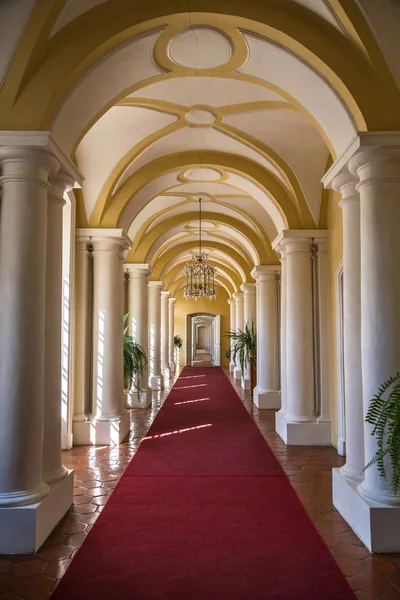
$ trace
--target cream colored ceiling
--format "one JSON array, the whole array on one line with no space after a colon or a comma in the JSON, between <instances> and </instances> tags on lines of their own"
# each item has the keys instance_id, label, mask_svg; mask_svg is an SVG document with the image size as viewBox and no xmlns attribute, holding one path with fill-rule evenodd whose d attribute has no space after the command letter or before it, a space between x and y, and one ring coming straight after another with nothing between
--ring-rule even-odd
<instances>
[{"instance_id":1,"label":"cream colored ceiling","mask_svg":"<svg viewBox=\"0 0 400 600\"><path fill-rule=\"evenodd\" d=\"M252 266L278 261L270 243L288 224L277 194L301 213L305 206L317 227L320 220L322 189L321 181L330 153L326 140L339 149L354 129L348 112L326 90L324 85L294 55L266 40L243 31L224 31L202 24L172 32L168 38L166 28L151 32L129 43L109 57L109 63L93 70L82 85L99 90L104 105L110 93L107 77L113 77L115 101L89 128L75 148L76 161L85 178L82 190L87 220L93 222L101 205L103 211L129 189L133 190L121 210L118 223L134 241L128 261L150 262L156 277L167 278L169 287L180 285L181 270L177 267L184 263L197 248L198 238L197 209L200 196L209 226L203 227L203 240L230 294L236 291L241 282L249 280ZM72 91L54 123L55 136L63 146L74 143L75 131L65 131L63 121L79 104L79 96ZM94 3L70 0L52 33L92 7ZM339 27L327 4L314 0L302 0L303 5ZM97 96L78 115L84 122L100 101ZM318 93L325 102L325 115L318 115ZM169 157L178 157L182 166L168 168ZM326 107L332 111L332 118L326 117ZM168 70L174 73L174 77L163 77ZM119 62L125 65L125 71L116 68ZM212 163L205 159L211 152L213 157ZM230 77L227 63L234 69Z\"/></svg>"}]
</instances>

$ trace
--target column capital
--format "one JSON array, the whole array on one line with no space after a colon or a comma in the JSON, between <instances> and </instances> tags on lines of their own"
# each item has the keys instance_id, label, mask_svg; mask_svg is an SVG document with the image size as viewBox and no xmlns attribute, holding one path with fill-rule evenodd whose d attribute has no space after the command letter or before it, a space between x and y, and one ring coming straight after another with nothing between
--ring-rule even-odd
<instances>
[{"instance_id":1,"label":"column capital","mask_svg":"<svg viewBox=\"0 0 400 600\"><path fill-rule=\"evenodd\" d=\"M168 301L169 303L169 305L175 305L176 303L176 298L174 297L170 297Z\"/></svg>"},{"instance_id":2,"label":"column capital","mask_svg":"<svg viewBox=\"0 0 400 600\"><path fill-rule=\"evenodd\" d=\"M166 290L161 292L161 296L164 300L168 300L171 295L171 292L168 290Z\"/></svg>"},{"instance_id":3,"label":"column capital","mask_svg":"<svg viewBox=\"0 0 400 600\"><path fill-rule=\"evenodd\" d=\"M12 152L24 151L41 152L45 153L51 156L57 161L58 167L57 172L61 165L61 169L70 175L80 188L84 179L82 174L70 158L64 152L53 138L49 131L0 131L0 163L3 157L10 156Z\"/></svg>"},{"instance_id":4,"label":"column capital","mask_svg":"<svg viewBox=\"0 0 400 600\"><path fill-rule=\"evenodd\" d=\"M76 232L76 250L79 251L84 251L89 252L88 245L90 241L90 236L86 235L85 230L77 229Z\"/></svg>"},{"instance_id":5,"label":"column capital","mask_svg":"<svg viewBox=\"0 0 400 600\"><path fill-rule=\"evenodd\" d=\"M256 283L245 283L241 285L240 288L244 294L245 295L255 295L256 293Z\"/></svg>"},{"instance_id":6,"label":"column capital","mask_svg":"<svg viewBox=\"0 0 400 600\"><path fill-rule=\"evenodd\" d=\"M228 299L228 303L229 305L234 307L235 305L235 300L232 296L232 298Z\"/></svg>"},{"instance_id":7,"label":"column capital","mask_svg":"<svg viewBox=\"0 0 400 600\"><path fill-rule=\"evenodd\" d=\"M260 265L253 268L251 272L251 276L257 281L257 283L261 281L276 280L277 275L280 273L280 266L276 265Z\"/></svg>"},{"instance_id":8,"label":"column capital","mask_svg":"<svg viewBox=\"0 0 400 600\"><path fill-rule=\"evenodd\" d=\"M339 203L339 206L342 208L347 204L355 202L359 202L359 194L357 190L357 184L358 180L356 176L351 173L348 169L343 169L340 174L333 178L332 183L332 188L336 191L341 194L342 199Z\"/></svg>"},{"instance_id":9,"label":"column capital","mask_svg":"<svg viewBox=\"0 0 400 600\"><path fill-rule=\"evenodd\" d=\"M138 278L145 278L151 276L152 272L149 263L124 263L123 269L125 273L129 274L129 277Z\"/></svg>"},{"instance_id":10,"label":"column capital","mask_svg":"<svg viewBox=\"0 0 400 600\"><path fill-rule=\"evenodd\" d=\"M391 181L400 181L400 145L394 146L379 147L360 149L349 161L348 166L351 173L359 178L360 182L357 186L358 191L362 185L367 184L374 180Z\"/></svg>"},{"instance_id":11,"label":"column capital","mask_svg":"<svg viewBox=\"0 0 400 600\"><path fill-rule=\"evenodd\" d=\"M62 205L62 207L65 203L64 194L72 189L74 185L74 180L69 174L64 171L59 171L56 175L51 175L49 179L50 189L48 196L48 198Z\"/></svg>"},{"instance_id":12,"label":"column capital","mask_svg":"<svg viewBox=\"0 0 400 600\"><path fill-rule=\"evenodd\" d=\"M242 292L238 292L234 294L233 293L233 297L235 301L236 302L243 302L244 298L244 294Z\"/></svg>"},{"instance_id":13,"label":"column capital","mask_svg":"<svg viewBox=\"0 0 400 600\"><path fill-rule=\"evenodd\" d=\"M12 182L23 182L44 187L47 191L50 189L49 177L56 174L60 168L60 164L53 154L45 150L26 147L20 147L0 146L0 164L2 167L2 175L0 178L0 184Z\"/></svg>"},{"instance_id":14,"label":"column capital","mask_svg":"<svg viewBox=\"0 0 400 600\"><path fill-rule=\"evenodd\" d=\"M349 166L352 173L354 167L356 171L360 167L356 166L359 161L363 162L365 158L358 159L350 166L349 161L354 157L367 153L378 151L378 155L382 150L400 148L400 131L394 131L390 132L359 132L356 135L338 157L324 176L321 181L326 189L332 188L332 184L337 175L347 171Z\"/></svg>"},{"instance_id":15,"label":"column capital","mask_svg":"<svg viewBox=\"0 0 400 600\"><path fill-rule=\"evenodd\" d=\"M106 252L109 251L117 251L123 254L132 246L132 242L128 236L125 233L123 229L115 228L105 229L97 228L95 229L82 229L81 231L86 233L90 238L90 242L95 252L100 251Z\"/></svg>"},{"instance_id":16,"label":"column capital","mask_svg":"<svg viewBox=\"0 0 400 600\"><path fill-rule=\"evenodd\" d=\"M150 291L156 290L160 291L163 289L164 285L165 284L161 281L157 281L151 280L150 282L149 280L148 286Z\"/></svg>"}]
</instances>

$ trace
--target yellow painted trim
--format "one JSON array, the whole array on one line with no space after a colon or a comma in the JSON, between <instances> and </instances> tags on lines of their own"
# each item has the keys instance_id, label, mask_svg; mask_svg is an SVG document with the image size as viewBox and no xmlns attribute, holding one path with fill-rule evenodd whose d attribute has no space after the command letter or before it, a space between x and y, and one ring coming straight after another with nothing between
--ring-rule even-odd
<instances>
[{"instance_id":1,"label":"yellow painted trim","mask_svg":"<svg viewBox=\"0 0 400 600\"><path fill-rule=\"evenodd\" d=\"M112 194L116 183L133 161L139 157L145 150L162 138L185 127L185 122L180 118L179 120L169 124L144 138L129 150L118 162L109 175L100 193L90 217L90 222L92 227L98 226L104 212L112 201Z\"/></svg>"},{"instance_id":2,"label":"yellow painted trim","mask_svg":"<svg viewBox=\"0 0 400 600\"><path fill-rule=\"evenodd\" d=\"M25 85L12 111L7 110L3 117L9 128L21 128L25 110L31 113L25 116L25 127L42 130L52 119L61 101L74 84L95 62L124 42L141 33L159 27L176 25L181 23L183 27L199 22L213 26L221 19L220 29L224 30L223 25L251 31L268 38L294 52L319 72L331 84L347 105L359 129L398 129L399 119L397 108L400 91L394 89L393 77L379 77L358 47L322 18L302 6L292 3L290 9L279 0L234 3L235 16L232 15L232 0L170 0L166 6L164 0L153 0L145 5L139 0L110 0L81 15L48 40L43 60L38 66L27 65L24 77ZM25 48L26 42L25 36L20 46Z\"/></svg>"},{"instance_id":3,"label":"yellow painted trim","mask_svg":"<svg viewBox=\"0 0 400 600\"><path fill-rule=\"evenodd\" d=\"M262 167L246 158L226 153L211 151L191 151L189 152L171 154L157 159L139 169L123 183L114 196L111 203L103 212L101 220L99 218L99 212L96 207L96 220L92 226L111 227L117 227L120 217L130 201L141 189L156 177L171 171L181 168L185 165L196 163L216 164L231 171L241 174L264 190L276 205L283 218L286 228L302 228L301 220L296 207L288 191L280 181Z\"/></svg>"},{"instance_id":4,"label":"yellow painted trim","mask_svg":"<svg viewBox=\"0 0 400 600\"><path fill-rule=\"evenodd\" d=\"M149 231L145 237L141 240L136 248L136 258L137 262L148 262L151 249L155 242L159 239L162 234L178 226L198 220L198 212L191 212L174 216L164 220ZM260 264L264 264L269 259L265 244L255 233L252 229L239 220L223 214L217 215L215 212L203 211L202 218L206 221L212 221L226 225L243 235L249 242L258 256Z\"/></svg>"},{"instance_id":5,"label":"yellow painted trim","mask_svg":"<svg viewBox=\"0 0 400 600\"><path fill-rule=\"evenodd\" d=\"M159 280L164 269L175 256L183 252L193 250L191 249L196 249L193 242L188 242L176 245L170 250L155 260L150 263L153 273L151 277L152 280ZM219 242L206 242L205 247L218 250L230 256L240 267L247 277L250 277L250 272L252 268L242 257L242 256L230 248L229 249L223 244ZM135 261L128 256L127 262L135 262Z\"/></svg>"}]
</instances>

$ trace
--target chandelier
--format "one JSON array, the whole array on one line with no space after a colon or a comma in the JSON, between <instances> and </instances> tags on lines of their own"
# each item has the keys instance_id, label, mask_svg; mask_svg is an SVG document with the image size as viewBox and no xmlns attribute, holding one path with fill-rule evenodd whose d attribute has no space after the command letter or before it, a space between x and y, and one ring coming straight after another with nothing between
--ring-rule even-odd
<instances>
[{"instance_id":1,"label":"chandelier","mask_svg":"<svg viewBox=\"0 0 400 600\"><path fill-rule=\"evenodd\" d=\"M186 276L186 285L184 289L184 298L197 300L197 298L208 298L211 300L216 298L216 292L214 279L217 270L207 262L208 257L206 253L202 252L201 239L201 197L199 200L199 253L193 253L192 263L186 264L184 272Z\"/></svg>"}]
</instances>

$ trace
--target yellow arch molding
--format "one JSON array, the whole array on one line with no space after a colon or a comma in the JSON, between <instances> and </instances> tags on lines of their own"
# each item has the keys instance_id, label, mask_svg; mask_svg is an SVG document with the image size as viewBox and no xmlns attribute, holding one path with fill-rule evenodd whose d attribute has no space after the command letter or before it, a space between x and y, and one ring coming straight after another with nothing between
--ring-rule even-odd
<instances>
[{"instance_id":1,"label":"yellow arch molding","mask_svg":"<svg viewBox=\"0 0 400 600\"><path fill-rule=\"evenodd\" d=\"M147 257L153 245L163 233L177 226L198 220L198 212L192 212L174 216L161 222L149 231L149 233L142 238L136 248L135 254L137 262L147 262ZM252 229L240 221L229 216L207 211L203 211L202 218L207 221L212 221L216 223L222 223L229 226L243 235L251 244L258 255L261 264L265 264L269 257L265 246Z\"/></svg>"},{"instance_id":2,"label":"yellow arch molding","mask_svg":"<svg viewBox=\"0 0 400 600\"><path fill-rule=\"evenodd\" d=\"M165 253L156 260L150 263L153 273L151 277L152 280L159 280L164 269L175 256L183 252L191 250L193 247L193 242L187 242L173 247L172 249ZM212 241L207 243L205 247L215 249L230 256L240 267L248 278L250 278L250 272L252 268L239 253L221 243ZM135 257L130 258L128 254L127 262L135 262Z\"/></svg>"},{"instance_id":3,"label":"yellow arch molding","mask_svg":"<svg viewBox=\"0 0 400 600\"><path fill-rule=\"evenodd\" d=\"M118 190L109 205L105 207L102 213L96 204L91 222L91 227L117 227L119 219L130 201L138 192L156 177L189 164L196 163L215 164L245 176L249 180L261 187L275 203L283 218L287 228L302 228L301 219L290 195L281 182L274 176L261 166L246 158L221 152L211 151L191 151L189 152L177 153L158 158L142 167L126 180Z\"/></svg>"},{"instance_id":4,"label":"yellow arch molding","mask_svg":"<svg viewBox=\"0 0 400 600\"><path fill-rule=\"evenodd\" d=\"M185 200L172 206L167 206L165 209L158 212L148 219L142 225L135 236L130 253L132 256L136 255L137 246L144 237L148 229L154 220L158 219L161 215L165 215L173 210L186 204L192 203L194 201L187 194L177 193L171 193L175 196L181 196L185 198ZM266 233L252 217L248 212L239 207L230 205L229 203L223 202L219 199L226 196L218 195L212 197L214 203L234 211L246 218L251 222L258 233L259 239L268 239ZM169 192L163 192L157 195L168 196ZM157 254L161 253L164 246L161 247ZM273 260L276 258L273 252ZM214 214L218 217L218 213L211 213ZM269 251L268 244L267 245L267 251ZM85 223L83 226L88 227ZM228 197L232 197L230 194Z\"/></svg>"},{"instance_id":5,"label":"yellow arch molding","mask_svg":"<svg viewBox=\"0 0 400 600\"><path fill-rule=\"evenodd\" d=\"M244 264L251 270L254 265L252 258L245 248L236 241L234 240L229 240L223 237L213 236L216 238L212 240L206 240L204 243L204 247L210 247L210 242L219 243L223 252L230 256L234 260L232 252L241 257ZM168 242L165 242L149 259L147 262L151 264L155 264L163 256L169 251ZM197 251L197 240L187 240L185 237L180 240L177 240L177 244L170 248L172 250L180 247L186 244L191 244L192 250L190 251ZM128 256L132 256L132 262L136 262L136 255L133 254L131 250ZM238 263L238 265L245 274L245 270L242 264Z\"/></svg>"},{"instance_id":6,"label":"yellow arch molding","mask_svg":"<svg viewBox=\"0 0 400 600\"><path fill-rule=\"evenodd\" d=\"M213 109L218 119L211 127L245 145L272 162L282 175L293 193L293 197L298 206L304 228L314 228L316 224L303 193L302 189L295 174L288 163L270 147L242 131L223 123L224 114L224 108L203 107L209 110ZM187 111L192 110L193 107L189 107L173 104L173 108L169 107L169 103L165 103L165 111L175 115L180 119L176 122L168 125L154 132L137 144L119 160L117 164L112 170L102 188L91 219L96 222L95 212L99 211L101 207L107 206L116 183L133 161L151 145L188 125L185 121L184 117ZM258 105L281 104L290 109L290 105L286 103L272 103L261 102L257 103L247 103L235 106L237 110L248 111L255 110ZM164 101L149 101L148 106L141 98L138 103L134 102L128 106L145 106L152 109L161 111L164 106Z\"/></svg>"},{"instance_id":7,"label":"yellow arch molding","mask_svg":"<svg viewBox=\"0 0 400 600\"><path fill-rule=\"evenodd\" d=\"M10 87L14 92L14 105L12 111L1 103L0 109L7 109L3 118L8 127L40 129L47 128L62 100L77 80L99 59L125 41L152 28L163 26L168 22L176 27L183 27L197 23L211 24L224 30L224 23L257 33L270 39L294 52L325 77L346 103L359 129L397 129L399 121L397 107L400 94L391 75L386 71L380 78L356 43L346 38L333 26L311 11L300 5L283 5L281 0L261 0L232 4L231 0L170 0L166 6L164 0L154 0L145 4L140 0L109 0L76 18L44 44L48 33L43 26L37 44L44 46L39 58L34 51L18 83L9 75L6 82L6 96L10 98ZM20 44L20 53L27 55L28 39L24 34ZM353 7L355 0L347 0Z\"/></svg>"},{"instance_id":8,"label":"yellow arch molding","mask_svg":"<svg viewBox=\"0 0 400 600\"><path fill-rule=\"evenodd\" d=\"M267 158L271 161L286 179L293 193L293 197L297 203L304 227L311 229L316 227L316 224L296 175L287 162L276 152L268 146L245 132L227 124L224 123L216 128L233 138L238 140ZM330 150L331 154L334 151Z\"/></svg>"},{"instance_id":9,"label":"yellow arch molding","mask_svg":"<svg viewBox=\"0 0 400 600\"><path fill-rule=\"evenodd\" d=\"M239 274L233 271L231 267L227 266L221 262L221 264L215 260L209 260L209 264L215 267L219 272L219 266L221 265L226 273L231 278L235 285L238 290L243 282ZM176 275L181 271L183 266L187 261L186 259L182 259L174 265L164 276L163 281L166 287L168 288Z\"/></svg>"},{"instance_id":10,"label":"yellow arch molding","mask_svg":"<svg viewBox=\"0 0 400 600\"><path fill-rule=\"evenodd\" d=\"M178 131L186 126L185 121L181 118L177 121L173 122L150 134L132 147L118 162L109 175L101 190L90 218L90 223L98 223L98 213L101 214L104 208L111 197L112 192L115 185L130 163L134 161L143 152L158 140L166 136Z\"/></svg>"},{"instance_id":11,"label":"yellow arch molding","mask_svg":"<svg viewBox=\"0 0 400 600\"><path fill-rule=\"evenodd\" d=\"M246 272L240 264L236 262L234 257L230 254L231 248L222 243L221 246L222 250L212 249L212 253L210 256L210 260L215 263L225 266L234 271L237 275L241 283L245 282L247 278ZM176 256L178 261L185 260L186 262L192 253L197 251L197 247L192 244L190 248L178 253ZM176 261L170 261L161 273L163 279L168 272L177 264ZM161 255L165 252L161 252L153 257L151 263L155 265ZM219 252L223 252L223 255L214 255L213 250ZM180 246L187 243L189 246L190 242L181 241ZM243 261L245 260L239 251L237 254L241 256ZM210 249L210 245L208 244L206 249ZM249 263L248 268L252 268ZM183 256L187 257L184 259L181 257ZM227 260L228 256L231 260Z\"/></svg>"}]
</instances>

